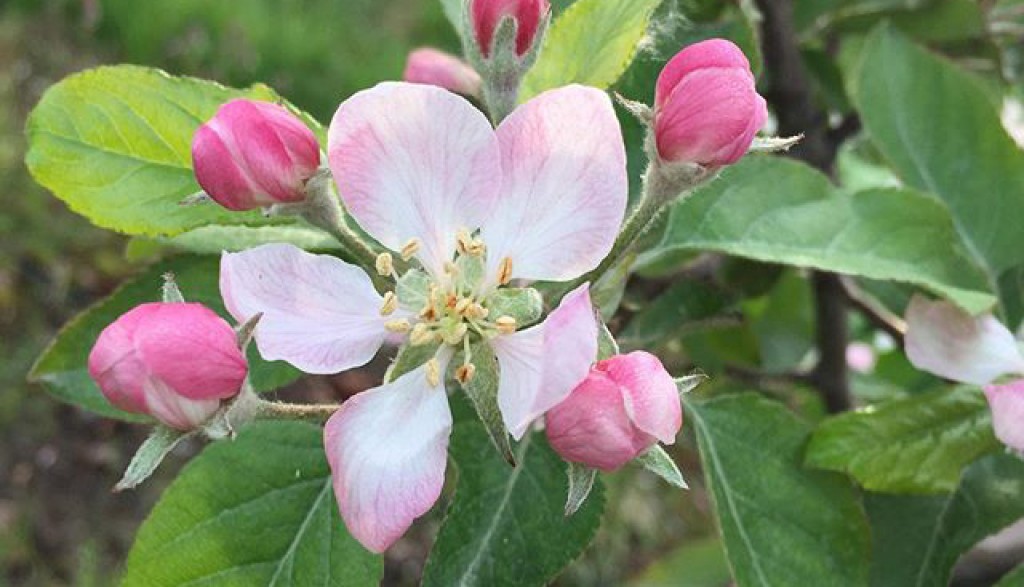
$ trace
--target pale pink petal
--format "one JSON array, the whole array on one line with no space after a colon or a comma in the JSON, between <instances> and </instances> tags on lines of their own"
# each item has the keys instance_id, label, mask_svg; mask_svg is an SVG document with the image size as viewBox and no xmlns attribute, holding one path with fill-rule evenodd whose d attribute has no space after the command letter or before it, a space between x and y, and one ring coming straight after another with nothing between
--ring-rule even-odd
<instances>
[{"instance_id":1,"label":"pale pink petal","mask_svg":"<svg viewBox=\"0 0 1024 587\"><path fill-rule=\"evenodd\" d=\"M334 116L329 131L328 159L342 199L356 221L370 234L388 248L398 250L411 238L421 239L420 259L430 271L440 274L443 262L451 259L455 246L455 233L460 228L475 229L490 214L499 195L501 176L497 139L485 116L464 99L440 88L418 84L388 82L358 93L342 103Z\"/></svg>"},{"instance_id":2,"label":"pale pink petal","mask_svg":"<svg viewBox=\"0 0 1024 587\"><path fill-rule=\"evenodd\" d=\"M618 355L598 363L596 369L602 371L613 381L619 385L622 392L626 410L634 424L641 430L655 437L665 444L673 444L676 436L682 424L682 411L678 391L673 379L656 356L643 351L636 351L625 355Z\"/></svg>"},{"instance_id":3,"label":"pale pink petal","mask_svg":"<svg viewBox=\"0 0 1024 587\"><path fill-rule=\"evenodd\" d=\"M408 82L433 85L467 96L477 96L480 91L482 81L478 73L467 63L455 56L429 47L425 47L414 50L409 54L403 75L403 79Z\"/></svg>"},{"instance_id":4,"label":"pale pink petal","mask_svg":"<svg viewBox=\"0 0 1024 587\"><path fill-rule=\"evenodd\" d=\"M444 481L448 440L452 425L452 419L443 385L429 386L425 367L421 367L386 385L358 394L345 402L330 419L325 428L324 441L340 512L351 534L367 548L375 552L383 552L402 536L416 518L428 511L439 497Z\"/></svg>"},{"instance_id":5,"label":"pale pink petal","mask_svg":"<svg viewBox=\"0 0 1024 587\"><path fill-rule=\"evenodd\" d=\"M493 216L484 226L482 232L487 248L491 276L504 257L511 257L513 277L560 281L575 278L594 268L609 252L621 225L626 205L628 188L625 153L621 130L607 94L593 88L574 85L543 93L515 110L497 129L504 176L501 199Z\"/></svg>"},{"instance_id":6,"label":"pale pink petal","mask_svg":"<svg viewBox=\"0 0 1024 587\"><path fill-rule=\"evenodd\" d=\"M146 412L167 426L180 430L190 430L195 428L211 418L220 407L220 402L217 398L209 399L190 399L178 394L165 382L155 377L149 377L143 382L143 387L146 404Z\"/></svg>"},{"instance_id":7,"label":"pale pink petal","mask_svg":"<svg viewBox=\"0 0 1024 587\"><path fill-rule=\"evenodd\" d=\"M1004 444L1019 453L1024 451L1024 380L1016 380L1004 385L991 385L985 386L984 391L992 412L993 426L996 437Z\"/></svg>"},{"instance_id":8,"label":"pale pink petal","mask_svg":"<svg viewBox=\"0 0 1024 587\"><path fill-rule=\"evenodd\" d=\"M255 340L262 356L268 360L285 360L305 372L321 374L334 373L365 364L374 356L384 342L386 334L384 323L397 315L381 316L379 311L383 300L364 271L333 256L311 254L291 245L267 244L238 253L224 253L221 262L220 287L227 309L241 323L257 314L264 313L255 331Z\"/></svg>"},{"instance_id":9,"label":"pale pink petal","mask_svg":"<svg viewBox=\"0 0 1024 587\"><path fill-rule=\"evenodd\" d=\"M588 289L589 284L584 284L564 297L558 307L540 324L512 334L495 338L492 343L500 368L498 402L506 427L515 439L520 439L534 420L565 399L586 376L597 354L597 324Z\"/></svg>"},{"instance_id":10,"label":"pale pink petal","mask_svg":"<svg viewBox=\"0 0 1024 587\"><path fill-rule=\"evenodd\" d=\"M1024 374L1024 360L1010 331L990 314L971 316L950 302L934 301L915 295L906 312L907 329L905 338L906 356L918 368L951 380L981 385L991 382L1003 374Z\"/></svg>"}]
</instances>

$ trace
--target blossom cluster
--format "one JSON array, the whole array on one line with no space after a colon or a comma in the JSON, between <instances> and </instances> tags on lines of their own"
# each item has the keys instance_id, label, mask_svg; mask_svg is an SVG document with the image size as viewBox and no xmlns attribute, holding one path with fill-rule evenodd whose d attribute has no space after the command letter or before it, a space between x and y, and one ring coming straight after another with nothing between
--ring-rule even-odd
<instances>
[{"instance_id":1,"label":"blossom cluster","mask_svg":"<svg viewBox=\"0 0 1024 587\"><path fill-rule=\"evenodd\" d=\"M403 82L386 82L351 96L339 106L329 126L325 151L311 130L284 106L247 100L230 101L195 133L192 151L196 180L210 198L231 211L276 206L306 207L315 196L329 199L369 237L374 262L360 264L278 243L222 254L219 289L228 311L238 323L255 323L254 340L263 359L285 361L310 374L332 374L365 365L388 346L422 359L386 375L384 383L347 399L325 423L324 442L340 513L351 533L371 551L384 551L437 501L443 486L453 420L448 395L472 383L481 369L497 373L496 401L506 433L518 441L542 421L552 448L568 461L610 472L660 443L672 444L683 422L676 384L656 357L644 351L598 359L599 322L586 278L619 248L629 189L622 132L609 96L598 89L576 85L549 90L499 115L505 87L493 83L499 62L526 68L539 48L550 10L547 1L473 0L467 11L472 27L470 64L428 48L412 53ZM245 386L247 363L233 328L200 304L170 301L139 306L104 330L89 357L89 371L111 403L182 431L202 427ZM692 165L713 171L742 157L767 117L744 54L728 41L714 40L687 47L669 62L658 81L650 125L655 146L651 166ZM491 118L455 92L483 98ZM564 289L536 287L543 282L563 284ZM359 239L351 229L340 225L338 232Z\"/></svg>"}]
</instances>

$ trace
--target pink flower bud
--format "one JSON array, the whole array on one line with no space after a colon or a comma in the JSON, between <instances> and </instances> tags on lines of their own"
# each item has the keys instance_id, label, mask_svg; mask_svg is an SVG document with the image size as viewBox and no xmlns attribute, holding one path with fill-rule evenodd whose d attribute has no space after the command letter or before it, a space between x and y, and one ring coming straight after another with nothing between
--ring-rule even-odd
<instances>
[{"instance_id":1,"label":"pink flower bud","mask_svg":"<svg viewBox=\"0 0 1024 587\"><path fill-rule=\"evenodd\" d=\"M320 162L320 149L316 137L304 123L281 106L266 102L237 99L223 105L214 117L197 130L192 141L192 160L197 181L206 193L225 208L242 211L278 203L299 202L305 199L305 183L316 171Z\"/></svg>"},{"instance_id":2,"label":"pink flower bud","mask_svg":"<svg viewBox=\"0 0 1024 587\"><path fill-rule=\"evenodd\" d=\"M877 362L877 356L873 347L869 344L861 342L853 342L848 345L846 351L846 359L848 367L855 372L867 374L873 371Z\"/></svg>"},{"instance_id":3,"label":"pink flower bud","mask_svg":"<svg viewBox=\"0 0 1024 587\"><path fill-rule=\"evenodd\" d=\"M707 167L717 167L737 162L749 148L755 135L768 118L765 101L756 91L754 78L746 57L736 45L724 39L711 39L686 47L670 60L659 76L656 87L654 126L658 153L663 161L697 163Z\"/></svg>"},{"instance_id":4,"label":"pink flower bud","mask_svg":"<svg viewBox=\"0 0 1024 587\"><path fill-rule=\"evenodd\" d=\"M403 76L404 81L438 86L453 92L468 96L475 96L479 94L482 81L478 73L469 65L456 57L445 52L430 48L421 48L411 52L408 57L407 63Z\"/></svg>"},{"instance_id":5,"label":"pink flower bud","mask_svg":"<svg viewBox=\"0 0 1024 587\"><path fill-rule=\"evenodd\" d=\"M658 441L671 445L682 424L682 412L676 384L655 356L641 350L625 355L617 355L596 364L585 379L573 390L568 398L546 414L546 432L552 448L565 459L606 471L613 471L644 452Z\"/></svg>"},{"instance_id":6,"label":"pink flower bud","mask_svg":"<svg viewBox=\"0 0 1024 587\"><path fill-rule=\"evenodd\" d=\"M247 373L247 362L237 345L234 331L228 323L203 305L195 303L146 303L124 314L102 331L89 356L88 371L110 403L124 411L150 415L168 426L182 430L192 429L208 419L218 410L221 400L237 395Z\"/></svg>"},{"instance_id":7,"label":"pink flower bud","mask_svg":"<svg viewBox=\"0 0 1024 587\"><path fill-rule=\"evenodd\" d=\"M1024 380L1016 380L1004 385L988 385L983 388L992 413L993 426L996 437L1006 446L1019 453L1024 453Z\"/></svg>"},{"instance_id":8,"label":"pink flower bud","mask_svg":"<svg viewBox=\"0 0 1024 587\"><path fill-rule=\"evenodd\" d=\"M511 17L517 23L516 52L520 57L528 52L533 44L542 18L548 13L550 5L548 0L471 0L470 15L474 36L484 58L490 56L495 33L504 17Z\"/></svg>"}]
</instances>

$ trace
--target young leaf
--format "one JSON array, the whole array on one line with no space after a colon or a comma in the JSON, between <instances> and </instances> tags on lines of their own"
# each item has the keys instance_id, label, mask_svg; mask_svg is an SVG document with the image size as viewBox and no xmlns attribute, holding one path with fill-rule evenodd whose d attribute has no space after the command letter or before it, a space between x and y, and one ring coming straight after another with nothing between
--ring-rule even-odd
<instances>
[{"instance_id":1,"label":"young leaf","mask_svg":"<svg viewBox=\"0 0 1024 587\"><path fill-rule=\"evenodd\" d=\"M472 363L476 368L474 376L466 383L462 387L473 406L480 421L484 426L492 443L507 463L513 466L517 464L513 454L508 431L505 426L498 404L498 388L499 378L497 361L489 344L480 342L471 346ZM454 371L461 363L461 354L450 364L450 370Z\"/></svg>"},{"instance_id":2,"label":"young leaf","mask_svg":"<svg viewBox=\"0 0 1024 587\"><path fill-rule=\"evenodd\" d=\"M668 454L661 446L656 444L636 459L645 469L653 473L675 487L682 489L687 489L689 488L676 464Z\"/></svg>"},{"instance_id":3,"label":"young leaf","mask_svg":"<svg viewBox=\"0 0 1024 587\"><path fill-rule=\"evenodd\" d=\"M869 410L845 413L825 420L814 433L807 449L806 462L808 466L844 472L850 475L868 490L892 493L943 493L955 490L964 467L984 454L998 451L1002 445L993 436L990 412L983 394L974 387L960 387L950 390L945 389L878 404Z\"/></svg>"},{"instance_id":4,"label":"young leaf","mask_svg":"<svg viewBox=\"0 0 1024 587\"><path fill-rule=\"evenodd\" d=\"M877 587L929 587L949 584L951 571L958 558L976 543L1024 516L1024 462L1012 455L993 455L980 460L966 469L960 485L955 492L944 496L904 496L868 494L864 501L871 523L874 556L871 567L871 585Z\"/></svg>"},{"instance_id":5,"label":"young leaf","mask_svg":"<svg viewBox=\"0 0 1024 587\"><path fill-rule=\"evenodd\" d=\"M377 586L384 571L381 558L366 551L347 533L338 513L322 443L321 428L298 422L264 422L247 425L235 440L212 443L184 469L160 500L139 531L127 563L123 586L168 587L189 584L295 586L320 585Z\"/></svg>"},{"instance_id":6,"label":"young leaf","mask_svg":"<svg viewBox=\"0 0 1024 587\"><path fill-rule=\"evenodd\" d=\"M753 156L726 170L720 178L672 207L667 229L658 249L661 253L677 250L712 250L763 261L807 267L877 279L906 282L922 286L957 303L970 312L981 312L996 302L981 271L969 259L944 205L927 196L907 189L875 189L848 196L834 189L826 177L800 162L776 157Z\"/></svg>"},{"instance_id":7,"label":"young leaf","mask_svg":"<svg viewBox=\"0 0 1024 587\"><path fill-rule=\"evenodd\" d=\"M132 459L122 478L115 486L115 492L136 487L150 477L166 456L183 440L191 434L179 431L157 424L152 430L149 436L138 449Z\"/></svg>"},{"instance_id":8,"label":"young leaf","mask_svg":"<svg viewBox=\"0 0 1024 587\"><path fill-rule=\"evenodd\" d=\"M537 61L523 80L520 101L524 101L546 90L574 83L606 88L613 84L629 66L646 31L655 10L661 4L661 0L577 0L552 23Z\"/></svg>"},{"instance_id":9,"label":"young leaf","mask_svg":"<svg viewBox=\"0 0 1024 587\"><path fill-rule=\"evenodd\" d=\"M573 516L565 518L564 505L568 489L564 461L550 449L542 433L529 433L515 448L517 468L511 469L493 449L470 406L456 396L451 403L457 420L448 451L458 470L455 496L426 565L422 583L424 587L518 585L541 585L547 583L583 551L596 532L604 505L603 490L597 480L591 496Z\"/></svg>"},{"instance_id":10,"label":"young leaf","mask_svg":"<svg viewBox=\"0 0 1024 587\"><path fill-rule=\"evenodd\" d=\"M688 419L695 429L706 478L736 582L741 587L771 585L866 585L869 548L868 529L856 492L844 478L838 474L802 469L800 461L804 444L809 434L809 428L779 404L755 394L722 396L702 403L687 395L684 401Z\"/></svg>"},{"instance_id":11,"label":"young leaf","mask_svg":"<svg viewBox=\"0 0 1024 587\"><path fill-rule=\"evenodd\" d=\"M111 295L78 315L62 329L34 365L28 376L30 381L44 384L49 391L61 400L104 416L139 422L145 418L116 409L107 402L87 372L88 355L100 332L118 317L138 304L159 301L161 297L162 274L172 272L187 301L205 304L226 319L231 320L223 307L218 286L219 259L215 257L181 256L156 264L123 285ZM302 374L285 362L263 362L253 344L247 353L251 380L256 391L263 392L278 388L298 378Z\"/></svg>"},{"instance_id":12,"label":"young leaf","mask_svg":"<svg viewBox=\"0 0 1024 587\"><path fill-rule=\"evenodd\" d=\"M130 234L171 235L205 224L267 223L258 211L243 213L229 211L216 205L181 206L178 202L199 189L191 168L191 140L196 129L214 114L219 106L235 97L274 101L280 99L270 88L260 85L241 91L198 79L173 77L159 70L123 65L102 67L74 74L48 89L26 123L29 147L25 162L36 180L96 225Z\"/></svg>"},{"instance_id":13,"label":"young leaf","mask_svg":"<svg viewBox=\"0 0 1024 587\"><path fill-rule=\"evenodd\" d=\"M903 35L888 27L880 27L868 38L858 69L849 73L849 81L864 124L874 142L908 185L934 193L947 204L957 229L971 251L988 271L993 281L1003 271L1024 261L1024 232L1019 229L1018 219L1024 216L1024 154L1001 126L998 113L977 79L910 42Z\"/></svg>"},{"instance_id":14,"label":"young leaf","mask_svg":"<svg viewBox=\"0 0 1024 587\"><path fill-rule=\"evenodd\" d=\"M564 510L566 518L576 513L585 502L593 487L597 474L597 470L577 463L569 462L567 466L568 491Z\"/></svg>"}]
</instances>

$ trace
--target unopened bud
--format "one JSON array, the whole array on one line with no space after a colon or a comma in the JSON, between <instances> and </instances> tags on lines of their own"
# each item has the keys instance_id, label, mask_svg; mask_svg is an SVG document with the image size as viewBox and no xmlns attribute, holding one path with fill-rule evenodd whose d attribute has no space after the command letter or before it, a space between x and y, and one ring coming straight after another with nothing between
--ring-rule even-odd
<instances>
[{"instance_id":1,"label":"unopened bud","mask_svg":"<svg viewBox=\"0 0 1024 587\"><path fill-rule=\"evenodd\" d=\"M382 306L379 311L381 316L387 316L393 313L396 309L398 305L398 297L391 291L384 293Z\"/></svg>"},{"instance_id":2,"label":"unopened bud","mask_svg":"<svg viewBox=\"0 0 1024 587\"><path fill-rule=\"evenodd\" d=\"M382 276L391 276L394 271L393 256L389 253L385 252L378 255L375 262L375 268L378 274Z\"/></svg>"},{"instance_id":3,"label":"unopened bud","mask_svg":"<svg viewBox=\"0 0 1024 587\"><path fill-rule=\"evenodd\" d=\"M512 275L512 259L509 257L504 257L500 262L498 268L498 279L499 285L506 285L510 282Z\"/></svg>"},{"instance_id":4,"label":"unopened bud","mask_svg":"<svg viewBox=\"0 0 1024 587\"><path fill-rule=\"evenodd\" d=\"M455 374L457 381L464 385L471 381L475 375L476 369L475 365L471 363L466 363L457 368Z\"/></svg>"},{"instance_id":5,"label":"unopened bud","mask_svg":"<svg viewBox=\"0 0 1024 587\"><path fill-rule=\"evenodd\" d=\"M439 364L436 358L431 358L426 364L426 373L428 382L431 387L437 387L440 383L440 369Z\"/></svg>"},{"instance_id":6,"label":"unopened bud","mask_svg":"<svg viewBox=\"0 0 1024 587\"><path fill-rule=\"evenodd\" d=\"M420 249L420 241L415 238L410 238L403 246L400 252L402 259L407 261L413 257Z\"/></svg>"},{"instance_id":7,"label":"unopened bud","mask_svg":"<svg viewBox=\"0 0 1024 587\"><path fill-rule=\"evenodd\" d=\"M400 319L391 321L385 323L385 327L389 332L398 333L406 333L411 329L411 325L407 319Z\"/></svg>"},{"instance_id":8,"label":"unopened bud","mask_svg":"<svg viewBox=\"0 0 1024 587\"><path fill-rule=\"evenodd\" d=\"M316 172L320 164L320 147L314 134L304 123L282 106L272 103L242 99L236 99L222 106L213 117L196 131L191 146L193 167L197 181L206 193L221 205L232 210L247 210L276 204L302 202L306 197L305 184Z\"/></svg>"},{"instance_id":9,"label":"unopened bud","mask_svg":"<svg viewBox=\"0 0 1024 587\"><path fill-rule=\"evenodd\" d=\"M501 334L510 334L515 332L517 324L514 318L508 315L499 317L495 322L495 325Z\"/></svg>"}]
</instances>

